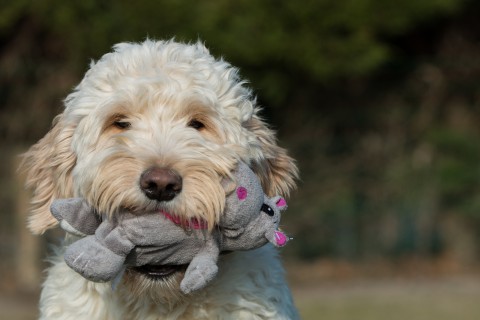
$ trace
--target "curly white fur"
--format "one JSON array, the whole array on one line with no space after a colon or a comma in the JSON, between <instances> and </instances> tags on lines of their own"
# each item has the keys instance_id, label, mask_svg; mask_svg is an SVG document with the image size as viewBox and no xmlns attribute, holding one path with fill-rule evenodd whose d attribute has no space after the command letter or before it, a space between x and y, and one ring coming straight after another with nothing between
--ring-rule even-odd
<instances>
[{"instance_id":1,"label":"curly white fur","mask_svg":"<svg viewBox=\"0 0 480 320\"><path fill-rule=\"evenodd\" d=\"M287 197L297 175L297 169L292 159L277 145L274 134L259 117L255 99L238 75L237 70L224 61L213 58L201 43L184 44L173 41L148 41L138 44L121 43L90 67L83 80L66 99L64 112L55 119L53 129L25 154L23 165L27 172L27 185L33 189L32 215L28 225L34 233L41 233L57 223L50 214L49 207L53 199L77 196L84 197L102 211L112 215L124 207L140 212L147 210L166 210L186 219L197 218L207 221L212 228L223 210L225 195L221 182L240 160L248 163L259 177L269 196L279 193ZM68 268L63 261L60 250L52 262L42 293L40 305L42 319L292 319L297 317L275 248L267 246L254 251L233 253L221 258L219 276L213 285L192 296L179 294L178 283L182 276L179 272L165 281L152 281L132 271L127 273L118 288L113 292L109 285L88 282ZM169 168L183 177L183 191L171 201L161 202L148 199L139 187L139 176L151 166ZM200 128L189 125L193 120L204 125Z\"/></svg>"}]
</instances>

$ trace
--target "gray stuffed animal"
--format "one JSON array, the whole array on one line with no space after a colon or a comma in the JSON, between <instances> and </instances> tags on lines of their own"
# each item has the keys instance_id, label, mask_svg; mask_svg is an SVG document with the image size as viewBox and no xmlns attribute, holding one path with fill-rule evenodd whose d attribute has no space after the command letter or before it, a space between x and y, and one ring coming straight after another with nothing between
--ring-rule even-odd
<instances>
[{"instance_id":1,"label":"gray stuffed animal","mask_svg":"<svg viewBox=\"0 0 480 320\"><path fill-rule=\"evenodd\" d=\"M260 247L269 242L278 247L285 245L289 239L278 228L282 211L286 209L286 201L280 196L270 198L265 195L257 177L246 164L240 162L234 174L237 184L235 191L227 196L225 210L218 225L209 233L204 225L196 220L190 221L188 226L183 225L176 217L164 212L150 212L139 215L124 211L110 218L101 221L97 212L85 200L78 198L55 200L51 207L52 214L59 220L61 226L65 231L84 237L69 246L66 250L64 257L67 265L87 279L96 282L111 281L120 275L126 266L161 265L174 265L189 264L179 288L186 294L204 287L216 276L218 270L217 263L219 252L224 251L249 250Z\"/></svg>"}]
</instances>

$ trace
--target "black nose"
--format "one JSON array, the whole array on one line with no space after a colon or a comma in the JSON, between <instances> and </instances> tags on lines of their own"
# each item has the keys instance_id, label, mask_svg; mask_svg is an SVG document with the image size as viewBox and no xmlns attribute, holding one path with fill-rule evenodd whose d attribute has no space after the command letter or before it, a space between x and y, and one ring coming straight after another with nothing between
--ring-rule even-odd
<instances>
[{"instance_id":1,"label":"black nose","mask_svg":"<svg viewBox=\"0 0 480 320\"><path fill-rule=\"evenodd\" d=\"M172 200L175 196L181 192L182 188L182 177L176 172L170 169L157 167L153 167L143 172L140 178L140 187L144 193L147 197L153 200L163 201L167 201Z\"/></svg>"}]
</instances>

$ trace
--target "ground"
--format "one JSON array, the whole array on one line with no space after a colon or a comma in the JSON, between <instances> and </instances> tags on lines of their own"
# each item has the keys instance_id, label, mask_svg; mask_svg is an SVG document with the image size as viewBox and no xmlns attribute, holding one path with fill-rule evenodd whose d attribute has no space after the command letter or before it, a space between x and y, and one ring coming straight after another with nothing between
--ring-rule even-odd
<instances>
[{"instance_id":1,"label":"ground","mask_svg":"<svg viewBox=\"0 0 480 320\"><path fill-rule=\"evenodd\" d=\"M480 319L480 305L478 301L480 294L480 277L476 275L456 275L444 277L419 277L380 279L331 280L320 283L292 285L294 297L303 320L408 320L449 320L453 319L470 320ZM36 304L38 299L38 294L17 294L0 292L0 320L32 320L37 318Z\"/></svg>"},{"instance_id":2,"label":"ground","mask_svg":"<svg viewBox=\"0 0 480 320\"><path fill-rule=\"evenodd\" d=\"M294 296L303 320L354 320L449 320L453 319L470 320L480 319L480 305L478 301L480 294L480 277L456 276L447 278L427 279L418 278L378 280L359 280L344 282L343 281L308 287L294 287Z\"/></svg>"}]
</instances>

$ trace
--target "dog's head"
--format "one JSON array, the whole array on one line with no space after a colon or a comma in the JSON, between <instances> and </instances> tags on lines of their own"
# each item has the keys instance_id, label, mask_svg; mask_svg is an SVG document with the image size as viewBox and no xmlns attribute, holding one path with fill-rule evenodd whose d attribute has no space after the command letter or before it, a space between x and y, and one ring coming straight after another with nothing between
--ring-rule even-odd
<instances>
[{"instance_id":1,"label":"dog's head","mask_svg":"<svg viewBox=\"0 0 480 320\"><path fill-rule=\"evenodd\" d=\"M32 214L29 220L29 228L35 233L42 233L57 223L49 209L52 199L80 196L85 198L102 212L113 214L120 208L128 208L134 211L153 210L165 210L186 219L195 217L206 221L211 226L217 222L225 204L225 193L221 182L240 160L249 164L260 179L264 189L270 195L279 194L286 196L294 186L297 169L292 159L277 144L274 134L259 117L255 99L238 75L237 70L224 61L213 58L202 44L184 44L171 41L148 41L138 44L123 43L115 46L113 52L105 55L97 62L92 64L82 81L66 99L64 112L55 118L51 131L24 155L23 165L27 173L27 185L33 189Z\"/></svg>"}]
</instances>

